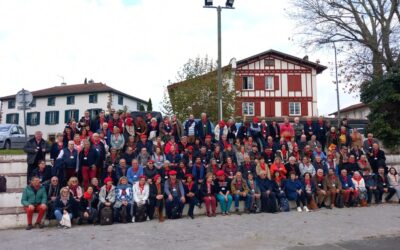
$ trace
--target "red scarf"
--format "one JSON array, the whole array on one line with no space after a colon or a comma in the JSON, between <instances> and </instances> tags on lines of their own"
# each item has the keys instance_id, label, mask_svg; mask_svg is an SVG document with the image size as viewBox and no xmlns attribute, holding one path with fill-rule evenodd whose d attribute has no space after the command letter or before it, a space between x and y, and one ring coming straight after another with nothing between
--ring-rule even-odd
<instances>
[{"instance_id":1,"label":"red scarf","mask_svg":"<svg viewBox=\"0 0 400 250\"><path fill-rule=\"evenodd\" d=\"M263 171L266 171L266 164L265 163L261 163L260 166Z\"/></svg>"},{"instance_id":2,"label":"red scarf","mask_svg":"<svg viewBox=\"0 0 400 250\"><path fill-rule=\"evenodd\" d=\"M318 182L322 182L324 180L324 176L323 175L321 176L317 175L317 178Z\"/></svg>"},{"instance_id":3,"label":"red scarf","mask_svg":"<svg viewBox=\"0 0 400 250\"><path fill-rule=\"evenodd\" d=\"M356 182L357 181L358 186L362 178L361 175L356 178L354 175L353 178Z\"/></svg>"},{"instance_id":4,"label":"red scarf","mask_svg":"<svg viewBox=\"0 0 400 250\"><path fill-rule=\"evenodd\" d=\"M192 181L189 183L187 183L188 190L191 191L194 184L194 182Z\"/></svg>"},{"instance_id":5,"label":"red scarf","mask_svg":"<svg viewBox=\"0 0 400 250\"><path fill-rule=\"evenodd\" d=\"M144 183L143 185L139 183L139 188L141 195L143 193L144 189Z\"/></svg>"},{"instance_id":6,"label":"red scarf","mask_svg":"<svg viewBox=\"0 0 400 250\"><path fill-rule=\"evenodd\" d=\"M207 193L210 194L211 194L211 183L209 182L207 182Z\"/></svg>"},{"instance_id":7,"label":"red scarf","mask_svg":"<svg viewBox=\"0 0 400 250\"><path fill-rule=\"evenodd\" d=\"M92 199L92 194L89 194L87 191L83 193L85 194L83 195L84 199L88 200L89 201L93 200Z\"/></svg>"},{"instance_id":8,"label":"red scarf","mask_svg":"<svg viewBox=\"0 0 400 250\"><path fill-rule=\"evenodd\" d=\"M112 186L111 184L110 186L106 185L106 191L107 193L111 190Z\"/></svg>"},{"instance_id":9,"label":"red scarf","mask_svg":"<svg viewBox=\"0 0 400 250\"><path fill-rule=\"evenodd\" d=\"M70 190L72 191L74 197L77 197L77 190L78 186L70 186Z\"/></svg>"},{"instance_id":10,"label":"red scarf","mask_svg":"<svg viewBox=\"0 0 400 250\"><path fill-rule=\"evenodd\" d=\"M311 179L304 179L306 186L311 186Z\"/></svg>"}]
</instances>

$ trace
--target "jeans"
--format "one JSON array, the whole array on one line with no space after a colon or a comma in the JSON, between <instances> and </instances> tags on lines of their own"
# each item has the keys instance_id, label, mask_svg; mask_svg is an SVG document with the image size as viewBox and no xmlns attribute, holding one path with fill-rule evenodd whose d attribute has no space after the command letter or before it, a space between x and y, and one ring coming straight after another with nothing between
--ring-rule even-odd
<instances>
[{"instance_id":1,"label":"jeans","mask_svg":"<svg viewBox=\"0 0 400 250\"><path fill-rule=\"evenodd\" d=\"M240 200L244 200L245 202L245 208L248 209L250 208L251 202L251 196L247 195L244 198L243 196L238 194L234 194L233 197L235 205L235 208L238 209L239 207L239 202Z\"/></svg>"},{"instance_id":2,"label":"jeans","mask_svg":"<svg viewBox=\"0 0 400 250\"><path fill-rule=\"evenodd\" d=\"M63 212L60 210L55 210L54 213L55 216L57 221L59 222L61 221L63 216ZM72 213L69 213L69 216L72 221L73 216Z\"/></svg>"},{"instance_id":3,"label":"jeans","mask_svg":"<svg viewBox=\"0 0 400 250\"><path fill-rule=\"evenodd\" d=\"M232 204L233 199L231 195L229 193L228 197L227 195L228 201L226 201L224 196L220 194L216 194L218 195L216 196L221 206L221 212L224 213L229 212Z\"/></svg>"}]
</instances>

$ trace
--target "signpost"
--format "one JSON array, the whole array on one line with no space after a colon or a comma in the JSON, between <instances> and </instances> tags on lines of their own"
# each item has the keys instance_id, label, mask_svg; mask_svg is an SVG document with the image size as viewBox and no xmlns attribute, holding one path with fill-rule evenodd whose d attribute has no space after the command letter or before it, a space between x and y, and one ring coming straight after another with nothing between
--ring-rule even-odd
<instances>
[{"instance_id":1,"label":"signpost","mask_svg":"<svg viewBox=\"0 0 400 250\"><path fill-rule=\"evenodd\" d=\"M17 93L16 96L16 102L18 102L21 106L18 107L18 110L23 110L24 121L25 139L26 140L27 140L27 136L26 119L26 110L29 109L30 109L29 106L33 100L33 95L28 91L24 89L23 89Z\"/></svg>"}]
</instances>

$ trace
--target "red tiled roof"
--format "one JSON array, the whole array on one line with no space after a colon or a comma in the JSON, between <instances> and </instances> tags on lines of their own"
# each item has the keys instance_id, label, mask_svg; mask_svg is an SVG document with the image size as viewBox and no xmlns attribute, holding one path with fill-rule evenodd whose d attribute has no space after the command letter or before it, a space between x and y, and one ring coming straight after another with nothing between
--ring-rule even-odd
<instances>
[{"instance_id":1,"label":"red tiled roof","mask_svg":"<svg viewBox=\"0 0 400 250\"><path fill-rule=\"evenodd\" d=\"M341 114L343 112L346 112L362 108L366 107L367 105L363 103L359 103L357 104L351 105L347 107L340 110ZM336 112L334 112L328 115L335 115L337 114L337 110Z\"/></svg>"},{"instance_id":2,"label":"red tiled roof","mask_svg":"<svg viewBox=\"0 0 400 250\"><path fill-rule=\"evenodd\" d=\"M89 83L85 84L62 85L53 87L39 90L31 92L34 97L44 97L53 96L68 95L83 94L96 93L113 92L138 101L146 104L148 102L120 91L108 86L103 83ZM1 102L2 101L15 98L16 95L10 95L8 96L0 97Z\"/></svg>"}]
</instances>

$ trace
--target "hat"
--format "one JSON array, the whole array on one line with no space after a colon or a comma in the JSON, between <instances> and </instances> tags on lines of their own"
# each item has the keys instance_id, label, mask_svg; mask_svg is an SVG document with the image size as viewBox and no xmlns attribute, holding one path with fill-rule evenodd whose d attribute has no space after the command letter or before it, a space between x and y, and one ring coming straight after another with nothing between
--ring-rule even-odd
<instances>
[{"instance_id":1,"label":"hat","mask_svg":"<svg viewBox=\"0 0 400 250\"><path fill-rule=\"evenodd\" d=\"M185 178L189 178L189 177L193 179L193 175L191 174L187 174L186 173Z\"/></svg>"},{"instance_id":2,"label":"hat","mask_svg":"<svg viewBox=\"0 0 400 250\"><path fill-rule=\"evenodd\" d=\"M172 171L169 171L169 175L175 175L178 173L174 170L170 170Z\"/></svg>"},{"instance_id":3,"label":"hat","mask_svg":"<svg viewBox=\"0 0 400 250\"><path fill-rule=\"evenodd\" d=\"M225 174L226 173L222 170L220 170L216 172L216 176L224 176Z\"/></svg>"},{"instance_id":4,"label":"hat","mask_svg":"<svg viewBox=\"0 0 400 250\"><path fill-rule=\"evenodd\" d=\"M254 117L253 119L253 123L258 123L259 121L258 117Z\"/></svg>"},{"instance_id":5,"label":"hat","mask_svg":"<svg viewBox=\"0 0 400 250\"><path fill-rule=\"evenodd\" d=\"M150 160L147 161L147 163L154 163L154 161L150 159Z\"/></svg>"},{"instance_id":6,"label":"hat","mask_svg":"<svg viewBox=\"0 0 400 250\"><path fill-rule=\"evenodd\" d=\"M147 138L147 135L146 134L143 134L139 137L142 138L140 139Z\"/></svg>"},{"instance_id":7,"label":"hat","mask_svg":"<svg viewBox=\"0 0 400 250\"><path fill-rule=\"evenodd\" d=\"M153 179L154 179L155 183L160 177L161 179L161 175L157 174L156 174Z\"/></svg>"},{"instance_id":8,"label":"hat","mask_svg":"<svg viewBox=\"0 0 400 250\"><path fill-rule=\"evenodd\" d=\"M109 182L113 182L112 178L111 177L107 177L104 179L104 183L107 184Z\"/></svg>"},{"instance_id":9,"label":"hat","mask_svg":"<svg viewBox=\"0 0 400 250\"><path fill-rule=\"evenodd\" d=\"M207 139L211 139L212 138L211 135L206 135L205 139L206 138Z\"/></svg>"},{"instance_id":10,"label":"hat","mask_svg":"<svg viewBox=\"0 0 400 250\"><path fill-rule=\"evenodd\" d=\"M142 178L146 179L146 176L144 175L140 175L139 179L143 179Z\"/></svg>"},{"instance_id":11,"label":"hat","mask_svg":"<svg viewBox=\"0 0 400 250\"><path fill-rule=\"evenodd\" d=\"M193 146L188 146L187 149L189 150L193 150Z\"/></svg>"}]
</instances>

